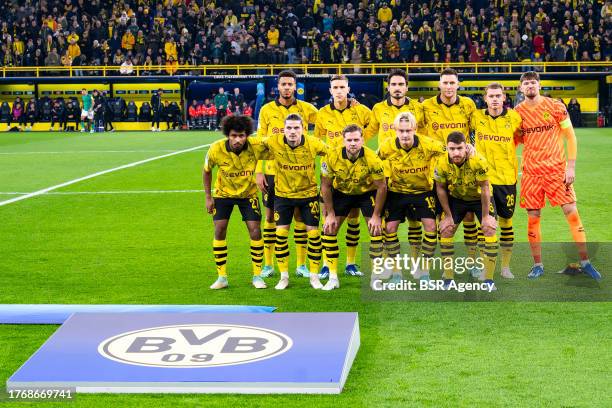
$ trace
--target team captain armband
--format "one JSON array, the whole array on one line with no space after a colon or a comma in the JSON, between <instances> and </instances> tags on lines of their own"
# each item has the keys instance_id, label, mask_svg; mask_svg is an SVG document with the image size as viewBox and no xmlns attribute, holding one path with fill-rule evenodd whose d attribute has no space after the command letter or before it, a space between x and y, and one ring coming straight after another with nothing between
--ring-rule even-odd
<instances>
[{"instance_id":1,"label":"team captain armband","mask_svg":"<svg viewBox=\"0 0 612 408\"><path fill-rule=\"evenodd\" d=\"M572 125L571 121L569 117L565 117L567 118L565 119L560 122L559 121L559 125L562 129L566 129L572 126Z\"/></svg>"}]
</instances>

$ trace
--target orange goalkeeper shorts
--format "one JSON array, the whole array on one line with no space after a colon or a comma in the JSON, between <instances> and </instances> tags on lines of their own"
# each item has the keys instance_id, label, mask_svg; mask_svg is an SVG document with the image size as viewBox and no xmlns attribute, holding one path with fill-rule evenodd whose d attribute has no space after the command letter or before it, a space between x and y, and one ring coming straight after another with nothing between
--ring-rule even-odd
<instances>
[{"instance_id":1,"label":"orange goalkeeper shorts","mask_svg":"<svg viewBox=\"0 0 612 408\"><path fill-rule=\"evenodd\" d=\"M569 187L564 184L564 173L560 173L543 176L536 176L523 174L520 187L520 207L528 209L540 209L545 207L545 198L547 198L552 206L557 206L576 202L576 196L572 184Z\"/></svg>"}]
</instances>

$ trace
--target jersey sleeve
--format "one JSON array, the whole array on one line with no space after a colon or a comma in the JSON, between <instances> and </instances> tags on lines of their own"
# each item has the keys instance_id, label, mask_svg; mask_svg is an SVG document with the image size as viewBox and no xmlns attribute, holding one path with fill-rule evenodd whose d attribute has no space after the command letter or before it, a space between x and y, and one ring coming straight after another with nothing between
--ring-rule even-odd
<instances>
[{"instance_id":1,"label":"jersey sleeve","mask_svg":"<svg viewBox=\"0 0 612 408\"><path fill-rule=\"evenodd\" d=\"M379 130L380 124L378 120L376 105L371 112L370 115L369 123L364 132L364 138L367 142L369 140L377 134Z\"/></svg>"},{"instance_id":2,"label":"jersey sleeve","mask_svg":"<svg viewBox=\"0 0 612 408\"><path fill-rule=\"evenodd\" d=\"M335 176L335 172L333 168L333 164L331 154L329 154L322 160L321 165L321 175L329 179L333 179Z\"/></svg>"},{"instance_id":3,"label":"jersey sleeve","mask_svg":"<svg viewBox=\"0 0 612 408\"><path fill-rule=\"evenodd\" d=\"M314 142L315 142L314 146L316 155L323 156L327 155L328 149L328 145L324 143L324 142L317 138L313 138Z\"/></svg>"},{"instance_id":4,"label":"jersey sleeve","mask_svg":"<svg viewBox=\"0 0 612 408\"><path fill-rule=\"evenodd\" d=\"M261 110L258 120L257 136L260 137L264 137L268 135L269 120L268 119L267 110L264 106Z\"/></svg>"},{"instance_id":5,"label":"jersey sleeve","mask_svg":"<svg viewBox=\"0 0 612 408\"><path fill-rule=\"evenodd\" d=\"M315 124L317 120L317 116L318 111L316 107L308 102L305 109L306 119L309 124Z\"/></svg>"},{"instance_id":6,"label":"jersey sleeve","mask_svg":"<svg viewBox=\"0 0 612 408\"><path fill-rule=\"evenodd\" d=\"M566 108L564 104L559 101L554 101L553 115L555 119L559 124L559 125L563 130L572 126L571 120L570 119Z\"/></svg>"},{"instance_id":7,"label":"jersey sleeve","mask_svg":"<svg viewBox=\"0 0 612 408\"><path fill-rule=\"evenodd\" d=\"M215 166L216 165L215 158L215 150L214 146L210 146L212 147L207 151L206 157L205 155L204 170L206 172L211 172Z\"/></svg>"},{"instance_id":8,"label":"jersey sleeve","mask_svg":"<svg viewBox=\"0 0 612 408\"><path fill-rule=\"evenodd\" d=\"M442 156L443 157L439 157L435 164L434 173L433 177L436 182L445 183L447 183L446 157Z\"/></svg>"},{"instance_id":9,"label":"jersey sleeve","mask_svg":"<svg viewBox=\"0 0 612 408\"><path fill-rule=\"evenodd\" d=\"M369 108L364 105L357 105L359 106L360 114L360 119L364 130L368 128L370 125L371 120L372 112Z\"/></svg>"},{"instance_id":10,"label":"jersey sleeve","mask_svg":"<svg viewBox=\"0 0 612 408\"><path fill-rule=\"evenodd\" d=\"M317 116L317 120L315 121L314 136L321 140L325 140L326 134L323 124L322 116L323 116L322 112L321 110Z\"/></svg>"},{"instance_id":11,"label":"jersey sleeve","mask_svg":"<svg viewBox=\"0 0 612 408\"><path fill-rule=\"evenodd\" d=\"M370 173L372 177L373 180L380 180L385 179L386 176L383 161L378 157L373 155L371 158L370 165Z\"/></svg>"},{"instance_id":12,"label":"jersey sleeve","mask_svg":"<svg viewBox=\"0 0 612 408\"><path fill-rule=\"evenodd\" d=\"M480 181L485 181L489 179L488 172L488 163L484 157L480 156L477 161L477 165L475 169L475 177L477 181L482 182Z\"/></svg>"},{"instance_id":13,"label":"jersey sleeve","mask_svg":"<svg viewBox=\"0 0 612 408\"><path fill-rule=\"evenodd\" d=\"M260 145L252 145L255 156L255 157L258 161L256 168L257 171L257 166L259 166L259 163L262 163L262 168L263 170L263 165L262 160L268 160L273 159L273 155L272 154L266 146L262 144L258 144ZM263 171L259 171L260 173Z\"/></svg>"},{"instance_id":14,"label":"jersey sleeve","mask_svg":"<svg viewBox=\"0 0 612 408\"><path fill-rule=\"evenodd\" d=\"M445 154L446 152L446 146L442 143L436 140L429 139L428 148L429 149L430 157L439 157Z\"/></svg>"}]
</instances>

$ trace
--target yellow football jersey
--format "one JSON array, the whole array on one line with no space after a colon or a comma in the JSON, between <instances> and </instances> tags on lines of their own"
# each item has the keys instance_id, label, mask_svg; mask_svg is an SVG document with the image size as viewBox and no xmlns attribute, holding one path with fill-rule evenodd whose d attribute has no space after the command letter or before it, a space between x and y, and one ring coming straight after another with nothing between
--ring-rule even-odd
<instances>
[{"instance_id":1,"label":"yellow football jersey","mask_svg":"<svg viewBox=\"0 0 612 408\"><path fill-rule=\"evenodd\" d=\"M358 195L375 189L374 180L384 180L383 163L373 150L364 146L361 150L357 159L353 162L348 158L345 147L341 146L329 150L325 158L321 164L321 175L332 180L333 188L345 194L352 195Z\"/></svg>"},{"instance_id":2,"label":"yellow football jersey","mask_svg":"<svg viewBox=\"0 0 612 408\"><path fill-rule=\"evenodd\" d=\"M257 136L262 137L268 137L283 133L284 129L284 123L285 119L289 114L296 113L303 117L304 133L307 133L309 124L315 124L317 116L317 108L313 105L307 102L296 99L288 108L283 105L277 99L266 104L261 108L258 121ZM273 162L267 161L263 167L263 173L272 175L275 174ZM261 169L261 166L258 166L258 173Z\"/></svg>"},{"instance_id":3,"label":"yellow football jersey","mask_svg":"<svg viewBox=\"0 0 612 408\"><path fill-rule=\"evenodd\" d=\"M372 112L372 119L366 131L366 140L368 140L378 133L378 145L380 146L387 139L396 137L394 130L392 129L392 125L397 115L402 112L409 111L414 115L417 121L418 128L422 127L424 122L423 107L418 101L407 98L404 104L398 107L392 104L390 97L385 100L374 105Z\"/></svg>"},{"instance_id":4,"label":"yellow football jersey","mask_svg":"<svg viewBox=\"0 0 612 408\"><path fill-rule=\"evenodd\" d=\"M511 109L504 109L500 115L496 117L492 117L486 109L475 111L470 120L470 127L474 130L475 138L475 147L477 151L485 157L489 165L489 175L491 183L497 185L511 185L517 182L518 163L514 139L515 133L520 130L522 120L519 114L515 111Z\"/></svg>"},{"instance_id":5,"label":"yellow football jersey","mask_svg":"<svg viewBox=\"0 0 612 408\"><path fill-rule=\"evenodd\" d=\"M264 146L251 144L249 138L241 151L237 153L231 151L227 138L215 142L211 145L206 155L204 166L204 170L211 173L214 167L219 167L215 180L213 197L226 198L251 198L256 196L258 191L254 178L254 172L258 160L268 159L272 157Z\"/></svg>"},{"instance_id":6,"label":"yellow football jersey","mask_svg":"<svg viewBox=\"0 0 612 408\"><path fill-rule=\"evenodd\" d=\"M445 147L439 142L426 137L422 137L415 135L413 146L408 150L402 148L397 138L389 139L385 140L378 150L378 156L386 162L388 167L388 182L389 190L394 192L415 194L431 191L433 185L431 177L433 159L441 155L445 155Z\"/></svg>"},{"instance_id":7,"label":"yellow football jersey","mask_svg":"<svg viewBox=\"0 0 612 408\"><path fill-rule=\"evenodd\" d=\"M456 102L450 106L443 103L439 95L425 100L422 105L426 132L429 137L446 144L446 138L452 131L461 131L469 140L470 128L470 117L476 109L475 103L469 97L457 96Z\"/></svg>"},{"instance_id":8,"label":"yellow football jersey","mask_svg":"<svg viewBox=\"0 0 612 408\"><path fill-rule=\"evenodd\" d=\"M328 104L319 110L317 114L317 119L315 126L314 135L325 141L331 147L343 146L343 139L342 132L346 126L353 124L359 125L363 129L367 128L370 123L371 111L364 105L359 104L351 107L349 102L349 106L342 110L336 109L333 103Z\"/></svg>"},{"instance_id":9,"label":"yellow football jersey","mask_svg":"<svg viewBox=\"0 0 612 408\"><path fill-rule=\"evenodd\" d=\"M301 143L294 148L290 147L282 133L278 133L272 136L263 138L257 137L252 139L251 143L256 144L261 144L267 147L272 155L272 159L275 166L275 195L279 197L290 198L310 198L318 195L318 186L315 173L316 157L325 155L327 152L327 145L319 139L313 136L308 135L304 135Z\"/></svg>"},{"instance_id":10,"label":"yellow football jersey","mask_svg":"<svg viewBox=\"0 0 612 408\"><path fill-rule=\"evenodd\" d=\"M434 174L435 181L447 184L448 190L451 196L466 201L480 200L481 190L479 183L489 179L488 172L488 164L485 158L481 155L477 153L470 157L460 166L458 166L451 162L447 154L441 156L437 159ZM488 187L492 190L491 183Z\"/></svg>"}]
</instances>

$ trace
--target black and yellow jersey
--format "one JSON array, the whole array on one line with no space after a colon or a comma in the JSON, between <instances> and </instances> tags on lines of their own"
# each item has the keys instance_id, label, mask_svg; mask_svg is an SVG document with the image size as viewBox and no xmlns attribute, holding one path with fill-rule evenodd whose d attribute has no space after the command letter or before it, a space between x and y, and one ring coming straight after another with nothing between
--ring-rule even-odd
<instances>
[{"instance_id":1,"label":"black and yellow jersey","mask_svg":"<svg viewBox=\"0 0 612 408\"><path fill-rule=\"evenodd\" d=\"M422 193L431 191L433 185L431 177L433 159L441 155L445 155L445 147L439 142L426 137L422 137L415 135L413 145L410 149L407 150L401 147L398 138L389 139L385 140L378 150L378 156L385 161L385 165L388 169L388 182L389 190L394 192L412 194Z\"/></svg>"},{"instance_id":2,"label":"black and yellow jersey","mask_svg":"<svg viewBox=\"0 0 612 408\"><path fill-rule=\"evenodd\" d=\"M450 106L443 103L439 95L425 100L422 105L425 124L426 134L431 138L446 144L446 138L452 131L459 131L463 133L467 139L469 139L470 129L470 117L476 109L475 103L469 97L457 96L456 102Z\"/></svg>"},{"instance_id":3,"label":"black and yellow jersey","mask_svg":"<svg viewBox=\"0 0 612 408\"><path fill-rule=\"evenodd\" d=\"M356 124L363 129L367 128L370 123L371 111L364 105L359 104L351 107L349 100L346 109L339 110L331 103L325 106L318 111L315 126L314 135L327 143L331 147L343 146L343 137L342 133L345 127L352 124Z\"/></svg>"},{"instance_id":4,"label":"black and yellow jersey","mask_svg":"<svg viewBox=\"0 0 612 408\"><path fill-rule=\"evenodd\" d=\"M317 108L313 105L307 102L295 99L293 103L287 107L280 103L278 99L273 100L263 106L260 111L258 120L257 137L269 137L284 133L284 121L287 116L294 113L298 114L303 118L304 133L307 133L309 124L315 124L317 116ZM266 174L274 175L274 166L272 162L266 162L265 165L258 165L257 172L263 171Z\"/></svg>"},{"instance_id":5,"label":"black and yellow jersey","mask_svg":"<svg viewBox=\"0 0 612 408\"><path fill-rule=\"evenodd\" d=\"M417 101L406 97L405 103L399 107L392 104L390 97L385 100L374 105L372 112L372 119L365 133L367 140L371 139L374 135L378 134L378 145L380 146L387 139L392 139L396 137L395 132L392 127L393 122L399 113L407 111L411 112L415 117L419 129L424 125L423 106Z\"/></svg>"},{"instance_id":6,"label":"black and yellow jersey","mask_svg":"<svg viewBox=\"0 0 612 408\"><path fill-rule=\"evenodd\" d=\"M287 198L310 198L318 195L318 186L315 173L316 157L325 155L327 151L327 145L319 139L313 136L308 135L304 135L300 144L293 148L288 144L284 134L278 133L272 136L262 138L256 137L251 140L251 144L261 144L267 147L271 154L275 169L276 174L275 179L275 196Z\"/></svg>"},{"instance_id":7,"label":"black and yellow jersey","mask_svg":"<svg viewBox=\"0 0 612 408\"><path fill-rule=\"evenodd\" d=\"M436 162L434 177L435 181L447 184L449 193L452 197L467 201L479 200L481 196L480 182L489 180L488 171L488 164L486 160L482 155L476 153L472 156L467 158L460 167L451 162L447 154L440 156ZM489 185L490 192L492 190L491 183Z\"/></svg>"},{"instance_id":8,"label":"black and yellow jersey","mask_svg":"<svg viewBox=\"0 0 612 408\"><path fill-rule=\"evenodd\" d=\"M511 109L504 109L500 115L496 117L491 116L486 109L475 111L470 120L470 127L473 129L475 138L475 147L478 152L485 157L489 166L489 179L492 184L499 185L511 185L517 183L518 164L514 139L515 134L520 130L522 121L520 115L515 111Z\"/></svg>"},{"instance_id":9,"label":"black and yellow jersey","mask_svg":"<svg viewBox=\"0 0 612 408\"><path fill-rule=\"evenodd\" d=\"M268 159L272 157L264 145L255 145L250 143L249 138L241 151L235 153L231 150L227 139L223 139L215 142L211 145L206 155L204 166L204 171L211 173L214 167L218 167L214 188L213 197L226 198L251 198L257 195L257 187L255 183L254 176L255 168L258 160Z\"/></svg>"},{"instance_id":10,"label":"black and yellow jersey","mask_svg":"<svg viewBox=\"0 0 612 408\"><path fill-rule=\"evenodd\" d=\"M326 156L322 161L321 166L321 175L331 180L334 189L348 195L358 195L370 191L376 190L374 183L375 180L384 180L383 163L373 150L364 146L355 161L349 160L345 147L341 146L340 147L330 148Z\"/></svg>"}]
</instances>

